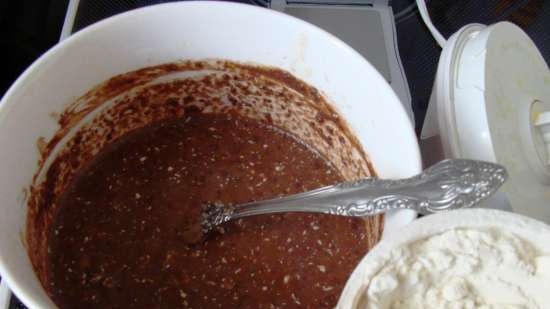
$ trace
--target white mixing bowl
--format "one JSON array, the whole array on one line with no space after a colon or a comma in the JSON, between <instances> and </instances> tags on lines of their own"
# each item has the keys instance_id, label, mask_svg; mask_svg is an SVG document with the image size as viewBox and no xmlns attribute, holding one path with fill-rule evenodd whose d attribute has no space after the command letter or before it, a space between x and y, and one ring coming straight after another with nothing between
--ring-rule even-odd
<instances>
[{"instance_id":1,"label":"white mixing bowl","mask_svg":"<svg viewBox=\"0 0 550 309\"><path fill-rule=\"evenodd\" d=\"M458 229L472 229L500 231L512 234L526 241L543 253L550 252L550 226L540 221L514 213L491 209L476 209L463 209L426 216L418 220L390 236L385 238L366 255L357 266L348 280L342 292L336 309L368 309L367 291L372 280L388 262L394 249L405 247L417 241L423 240L448 231ZM526 288L528 297L534 294ZM441 287L443 282L437 282ZM417 285L421 286L422 282Z\"/></svg>"},{"instance_id":2,"label":"white mixing bowl","mask_svg":"<svg viewBox=\"0 0 550 309\"><path fill-rule=\"evenodd\" d=\"M13 291L29 308L56 308L40 284L31 266L24 243L25 223L27 212L27 196L26 192L38 167L39 153L37 146L38 138L50 139L59 127L54 115L59 115L68 105L95 85L115 75L145 67L185 59L199 59L212 58L255 63L277 67L288 71L321 91L347 121L368 154L379 176L383 178L408 177L421 171L421 161L414 131L405 111L395 94L380 74L360 55L337 38L305 22L271 10L246 5L218 2L185 2L154 6L129 12L103 21L75 34L50 50L25 71L4 96L0 106L0 273ZM386 216L386 230L394 229L413 220L415 214L406 210Z\"/></svg>"}]
</instances>

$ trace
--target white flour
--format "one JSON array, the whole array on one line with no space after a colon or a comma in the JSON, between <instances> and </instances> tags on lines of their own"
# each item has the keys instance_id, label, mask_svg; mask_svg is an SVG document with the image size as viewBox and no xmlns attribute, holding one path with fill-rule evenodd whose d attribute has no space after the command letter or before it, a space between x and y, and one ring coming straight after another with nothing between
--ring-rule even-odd
<instances>
[{"instance_id":1,"label":"white flour","mask_svg":"<svg viewBox=\"0 0 550 309\"><path fill-rule=\"evenodd\" d=\"M445 232L394 250L384 267L372 279L367 290L368 309L401 309L511 309L550 308L550 252L540 252L533 244L510 233L494 229L456 229Z\"/></svg>"}]
</instances>

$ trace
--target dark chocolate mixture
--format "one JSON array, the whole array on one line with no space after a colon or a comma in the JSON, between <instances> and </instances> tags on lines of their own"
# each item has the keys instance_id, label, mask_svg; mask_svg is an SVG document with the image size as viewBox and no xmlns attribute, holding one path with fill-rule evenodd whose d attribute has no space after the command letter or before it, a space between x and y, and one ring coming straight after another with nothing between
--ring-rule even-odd
<instances>
[{"instance_id":1,"label":"dark chocolate mixture","mask_svg":"<svg viewBox=\"0 0 550 309\"><path fill-rule=\"evenodd\" d=\"M189 246L182 238L187 217L208 202L238 203L296 193L341 181L341 175L315 151L280 129L235 115L191 113L180 119L153 124L129 133L104 149L75 177L59 201L60 207L54 222L49 243L48 282L53 299L61 309L76 308L333 308L347 278L368 247L365 221L334 216L293 213L252 217L225 224L209 235L205 242Z\"/></svg>"}]
</instances>

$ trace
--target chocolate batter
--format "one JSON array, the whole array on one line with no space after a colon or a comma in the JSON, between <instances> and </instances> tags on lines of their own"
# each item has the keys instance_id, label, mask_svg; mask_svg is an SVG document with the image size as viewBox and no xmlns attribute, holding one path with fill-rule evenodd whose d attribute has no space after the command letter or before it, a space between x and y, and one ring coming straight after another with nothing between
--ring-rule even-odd
<instances>
[{"instance_id":1,"label":"chocolate batter","mask_svg":"<svg viewBox=\"0 0 550 309\"><path fill-rule=\"evenodd\" d=\"M208 202L240 203L301 192L341 181L339 173L314 150L280 129L235 115L190 113L183 118L150 125L127 134L101 151L73 180L59 201L60 207L53 226L49 243L48 281L52 297L59 308L332 308L353 268L368 249L365 224L362 220L333 216L295 213L251 217L222 225L203 242L190 246L182 238L186 220Z\"/></svg>"}]
</instances>

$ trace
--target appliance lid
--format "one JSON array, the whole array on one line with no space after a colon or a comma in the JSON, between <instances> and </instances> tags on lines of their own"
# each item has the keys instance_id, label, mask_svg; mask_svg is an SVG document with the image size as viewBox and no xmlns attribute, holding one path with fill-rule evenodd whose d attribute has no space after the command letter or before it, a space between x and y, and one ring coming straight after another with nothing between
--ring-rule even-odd
<instances>
[{"instance_id":1,"label":"appliance lid","mask_svg":"<svg viewBox=\"0 0 550 309\"><path fill-rule=\"evenodd\" d=\"M487 27L479 24L467 25L452 36L445 45L439 64L435 85L435 97L437 104L438 127L445 153L453 157L471 158L497 162L506 166L510 175L510 179L503 189L516 212L550 222L550 72L541 54L529 37L518 27L510 23L502 22Z\"/></svg>"}]
</instances>

